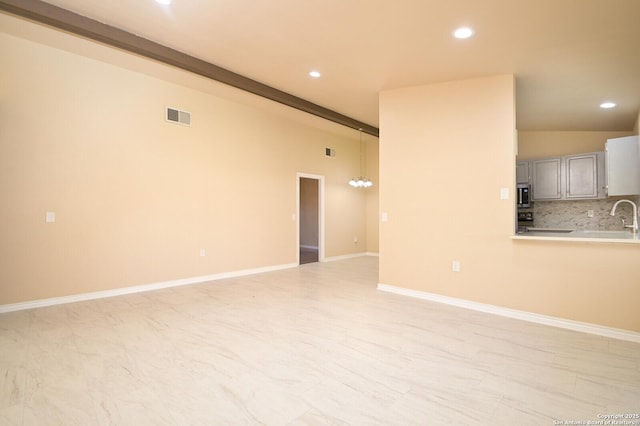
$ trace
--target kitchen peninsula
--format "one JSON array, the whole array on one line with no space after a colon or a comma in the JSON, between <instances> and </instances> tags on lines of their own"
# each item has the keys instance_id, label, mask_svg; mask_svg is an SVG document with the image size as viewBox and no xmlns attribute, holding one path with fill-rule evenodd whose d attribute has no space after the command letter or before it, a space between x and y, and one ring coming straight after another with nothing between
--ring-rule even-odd
<instances>
[{"instance_id":1,"label":"kitchen peninsula","mask_svg":"<svg viewBox=\"0 0 640 426\"><path fill-rule=\"evenodd\" d=\"M606 243L640 244L640 234L629 231L608 231L572 230L534 228L526 233L514 235L512 238L516 240L543 240L550 241L573 242Z\"/></svg>"}]
</instances>

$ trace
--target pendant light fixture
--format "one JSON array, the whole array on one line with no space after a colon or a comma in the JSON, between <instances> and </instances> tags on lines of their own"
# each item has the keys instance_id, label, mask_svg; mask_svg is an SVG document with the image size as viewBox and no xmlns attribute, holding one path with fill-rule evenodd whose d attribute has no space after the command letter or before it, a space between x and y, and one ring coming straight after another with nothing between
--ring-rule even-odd
<instances>
[{"instance_id":1,"label":"pendant light fixture","mask_svg":"<svg viewBox=\"0 0 640 426\"><path fill-rule=\"evenodd\" d=\"M360 155L360 176L356 178L352 178L349 182L350 185L354 187L360 187L367 188L372 186L372 182L365 176L363 174L363 166L362 143L362 130L360 127L359 132L359 139L360 147L359 145Z\"/></svg>"}]
</instances>

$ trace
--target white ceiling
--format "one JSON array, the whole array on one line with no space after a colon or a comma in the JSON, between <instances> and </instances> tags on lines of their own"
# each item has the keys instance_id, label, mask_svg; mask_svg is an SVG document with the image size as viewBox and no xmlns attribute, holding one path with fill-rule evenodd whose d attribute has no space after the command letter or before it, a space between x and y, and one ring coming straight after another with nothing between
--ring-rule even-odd
<instances>
[{"instance_id":1,"label":"white ceiling","mask_svg":"<svg viewBox=\"0 0 640 426\"><path fill-rule=\"evenodd\" d=\"M170 6L159 5L153 0L46 0L53 4L155 41L377 127L378 123L378 93L382 90L506 73L515 74L517 83L517 125L519 130L632 130L640 108L640 0L395 0L327 0L321 1L287 0L174 0ZM476 36L467 40L455 40L450 33L461 25L473 27ZM601 110L598 104L609 99L619 105L611 110ZM315 81L307 75L311 69L318 69L323 76Z\"/></svg>"}]
</instances>

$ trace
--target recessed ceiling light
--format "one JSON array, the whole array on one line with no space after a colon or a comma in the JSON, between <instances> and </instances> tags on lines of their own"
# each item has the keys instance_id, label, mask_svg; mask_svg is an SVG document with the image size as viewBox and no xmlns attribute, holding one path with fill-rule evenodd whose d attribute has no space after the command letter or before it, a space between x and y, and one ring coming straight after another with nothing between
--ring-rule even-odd
<instances>
[{"instance_id":1,"label":"recessed ceiling light","mask_svg":"<svg viewBox=\"0 0 640 426\"><path fill-rule=\"evenodd\" d=\"M617 105L613 102L605 102L601 104L600 103L600 108L607 109L613 108Z\"/></svg>"},{"instance_id":2,"label":"recessed ceiling light","mask_svg":"<svg viewBox=\"0 0 640 426\"><path fill-rule=\"evenodd\" d=\"M453 32L454 37L460 39L465 39L471 37L474 33L474 31L470 28L466 27L462 27L457 29Z\"/></svg>"},{"instance_id":3,"label":"recessed ceiling light","mask_svg":"<svg viewBox=\"0 0 640 426\"><path fill-rule=\"evenodd\" d=\"M317 71L314 70L309 72L309 75L314 78L319 78L321 75L322 74L318 71Z\"/></svg>"},{"instance_id":4,"label":"recessed ceiling light","mask_svg":"<svg viewBox=\"0 0 640 426\"><path fill-rule=\"evenodd\" d=\"M169 5L171 4L171 0L154 0L158 3L164 5Z\"/></svg>"}]
</instances>

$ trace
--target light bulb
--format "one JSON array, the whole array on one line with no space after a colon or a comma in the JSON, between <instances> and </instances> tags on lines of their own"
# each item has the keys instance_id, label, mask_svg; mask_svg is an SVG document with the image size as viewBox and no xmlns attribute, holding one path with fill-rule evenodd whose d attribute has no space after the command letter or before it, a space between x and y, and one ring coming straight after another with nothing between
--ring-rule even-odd
<instances>
[{"instance_id":1,"label":"light bulb","mask_svg":"<svg viewBox=\"0 0 640 426\"><path fill-rule=\"evenodd\" d=\"M455 38L461 39L465 39L471 37L474 33L472 29L467 27L463 27L455 30L453 34Z\"/></svg>"}]
</instances>

